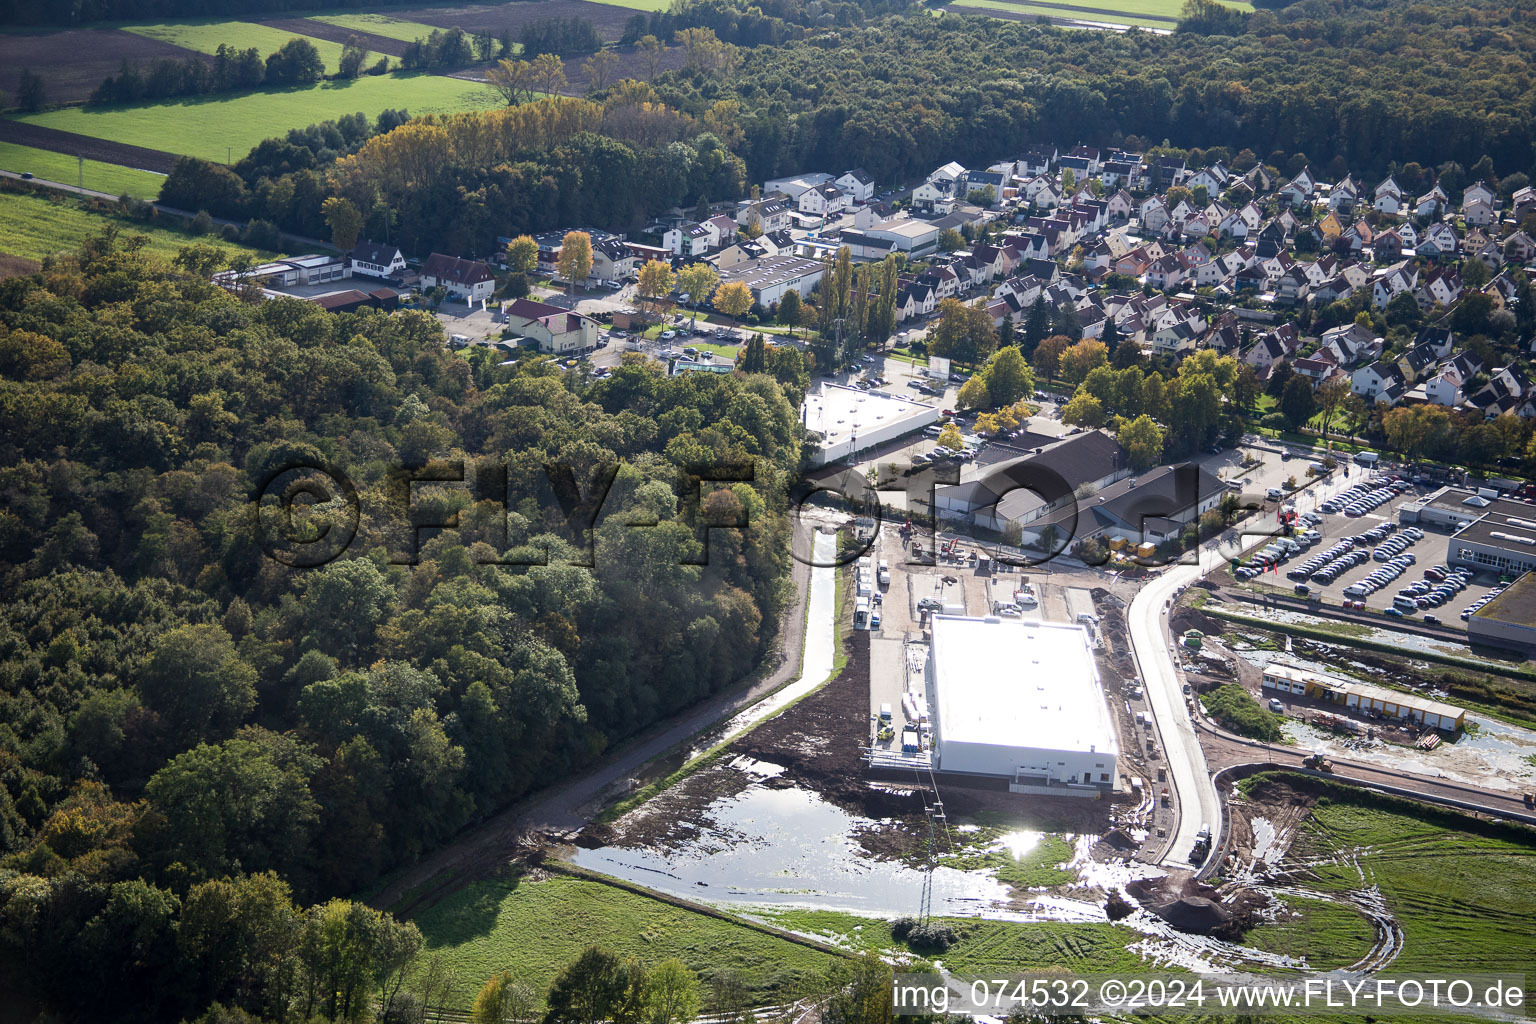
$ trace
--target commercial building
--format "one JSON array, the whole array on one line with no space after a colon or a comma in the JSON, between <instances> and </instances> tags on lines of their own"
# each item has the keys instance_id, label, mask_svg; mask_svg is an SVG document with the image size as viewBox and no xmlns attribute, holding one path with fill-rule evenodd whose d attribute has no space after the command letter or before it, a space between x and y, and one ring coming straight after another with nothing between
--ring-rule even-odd
<instances>
[{"instance_id":1,"label":"commercial building","mask_svg":"<svg viewBox=\"0 0 1536 1024\"><path fill-rule=\"evenodd\" d=\"M942 412L938 406L876 391L865 391L824 382L818 391L808 393L801 408L802 423L808 431L820 438L820 448L809 453L810 463L817 466L847 458L857 452L916 431L937 422Z\"/></svg>"},{"instance_id":2,"label":"commercial building","mask_svg":"<svg viewBox=\"0 0 1536 1024\"><path fill-rule=\"evenodd\" d=\"M741 282L747 285L756 304L764 308L777 304L790 289L799 292L802 298L807 297L823 275L825 267L821 262L787 254L751 259L740 262L721 272L721 283Z\"/></svg>"},{"instance_id":3,"label":"commercial building","mask_svg":"<svg viewBox=\"0 0 1536 1024\"><path fill-rule=\"evenodd\" d=\"M1402 522L1453 530L1447 544L1447 564L1515 576L1536 568L1536 505L1503 497L1493 488L1468 489L1448 486L1401 507L1399 517Z\"/></svg>"},{"instance_id":4,"label":"commercial building","mask_svg":"<svg viewBox=\"0 0 1536 1024\"><path fill-rule=\"evenodd\" d=\"M1080 491L1100 489L1131 474L1127 452L1106 431L1084 431L1036 448L1034 452L973 471L974 477L953 486L940 486L934 494L939 517L950 520L965 520L985 529L1002 532L1010 522L1024 528L1060 510L1077 508L1076 494Z\"/></svg>"},{"instance_id":5,"label":"commercial building","mask_svg":"<svg viewBox=\"0 0 1536 1024\"><path fill-rule=\"evenodd\" d=\"M1503 592L1472 615L1468 621L1468 635L1471 642L1528 652L1536 651L1536 573L1526 572Z\"/></svg>"},{"instance_id":6,"label":"commercial building","mask_svg":"<svg viewBox=\"0 0 1536 1024\"><path fill-rule=\"evenodd\" d=\"M527 299L517 299L506 308L507 323L512 329L537 342L540 351L560 355L589 351L596 347L599 335L596 322L591 317L552 305Z\"/></svg>"},{"instance_id":7,"label":"commercial building","mask_svg":"<svg viewBox=\"0 0 1536 1024\"><path fill-rule=\"evenodd\" d=\"M1078 625L996 618L972 618L938 615L932 620L927 674L933 706L933 755L936 771L1007 780L1010 791L1095 797L1114 788L1117 777L1118 743L1085 629Z\"/></svg>"},{"instance_id":8,"label":"commercial building","mask_svg":"<svg viewBox=\"0 0 1536 1024\"><path fill-rule=\"evenodd\" d=\"M1264 667L1261 685L1262 691L1303 696L1390 718L1411 720L1415 723L1449 732L1460 731L1465 725L1465 709L1424 696L1387 689L1357 680L1304 669L1298 666L1277 662Z\"/></svg>"}]
</instances>

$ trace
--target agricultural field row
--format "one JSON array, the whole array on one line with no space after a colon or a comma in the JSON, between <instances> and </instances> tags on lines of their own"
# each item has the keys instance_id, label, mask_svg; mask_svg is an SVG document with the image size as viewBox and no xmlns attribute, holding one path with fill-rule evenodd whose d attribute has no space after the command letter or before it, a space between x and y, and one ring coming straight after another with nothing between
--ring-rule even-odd
<instances>
[{"instance_id":1,"label":"agricultural field row","mask_svg":"<svg viewBox=\"0 0 1536 1024\"><path fill-rule=\"evenodd\" d=\"M195 21L172 21L160 23L125 25L124 31L200 53L213 54L222 43L239 49L256 48L264 57L278 50L290 40L296 37L295 33L259 23L216 19ZM337 70L343 50L342 44L317 37L302 36L315 46L329 74Z\"/></svg>"},{"instance_id":2,"label":"agricultural field row","mask_svg":"<svg viewBox=\"0 0 1536 1024\"><path fill-rule=\"evenodd\" d=\"M449 113L499 106L501 101L486 87L458 79L424 73L373 77L322 83L314 86L228 97L192 97L124 108L64 108L26 116L21 121L84 135L222 162L237 161L263 139L283 135L292 129L362 111L371 121L384 109L407 109L410 114Z\"/></svg>"}]
</instances>

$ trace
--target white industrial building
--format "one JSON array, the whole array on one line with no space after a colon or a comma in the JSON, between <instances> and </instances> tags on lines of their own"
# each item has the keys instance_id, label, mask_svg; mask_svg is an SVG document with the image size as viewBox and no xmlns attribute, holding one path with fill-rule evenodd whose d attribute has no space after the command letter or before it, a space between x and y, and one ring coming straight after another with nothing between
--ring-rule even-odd
<instances>
[{"instance_id":1,"label":"white industrial building","mask_svg":"<svg viewBox=\"0 0 1536 1024\"><path fill-rule=\"evenodd\" d=\"M998 618L969 618L939 615L932 619L928 671L933 707L933 758L936 771L1008 780L1010 791L1095 797L1114 788L1117 775L1118 743L1085 629L1079 625Z\"/></svg>"},{"instance_id":2,"label":"white industrial building","mask_svg":"<svg viewBox=\"0 0 1536 1024\"><path fill-rule=\"evenodd\" d=\"M938 421L941 411L938 406L876 391L866 391L824 382L819 391L808 393L801 408L802 422L807 430L820 436L820 448L810 454L811 465L821 465L846 458L860 451L921 429Z\"/></svg>"}]
</instances>

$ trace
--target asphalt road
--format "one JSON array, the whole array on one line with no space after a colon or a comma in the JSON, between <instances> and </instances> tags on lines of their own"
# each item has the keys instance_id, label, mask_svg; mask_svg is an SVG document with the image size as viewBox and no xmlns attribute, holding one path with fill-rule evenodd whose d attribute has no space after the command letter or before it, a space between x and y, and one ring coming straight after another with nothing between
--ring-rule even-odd
<instances>
[{"instance_id":1,"label":"asphalt road","mask_svg":"<svg viewBox=\"0 0 1536 1024\"><path fill-rule=\"evenodd\" d=\"M1167 628L1167 615L1173 601L1186 586L1247 549L1265 543L1264 536L1230 532L1200 547L1188 563L1171 566L1145 585L1132 602L1127 615L1132 647L1152 711L1177 806L1177 827L1160 862L1167 866L1188 867L1191 849L1202 826L1208 826L1213 836L1220 831L1221 804L1182 691L1183 681L1171 652L1173 640ZM1335 479L1296 494L1298 510L1305 511L1350 484L1348 478L1340 473Z\"/></svg>"}]
</instances>

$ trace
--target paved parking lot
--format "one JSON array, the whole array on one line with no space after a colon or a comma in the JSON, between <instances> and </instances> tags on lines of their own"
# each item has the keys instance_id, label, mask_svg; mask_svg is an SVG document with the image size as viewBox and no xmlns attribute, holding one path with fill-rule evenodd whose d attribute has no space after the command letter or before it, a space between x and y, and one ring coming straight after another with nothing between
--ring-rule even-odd
<instances>
[{"instance_id":1,"label":"paved parking lot","mask_svg":"<svg viewBox=\"0 0 1536 1024\"><path fill-rule=\"evenodd\" d=\"M1341 538L1361 536L1386 521L1398 522L1398 507L1433 488L1419 488L1358 518L1337 514L1324 514L1322 523L1316 527L1323 539L1280 565L1278 573L1266 573L1245 584L1240 582L1235 585L1261 591L1272 590L1294 595L1296 583L1285 576L1287 572L1328 549ZM1446 563L1450 531L1418 524L1425 536L1405 549L1417 559L1402 575L1364 599L1367 610L1380 611L1392 606L1395 594L1424 578L1424 571L1434 565ZM1438 617L1443 625L1455 628L1464 626L1459 614L1498 582L1498 573L1483 570L1475 575L1471 584L1443 605L1411 613L1408 618L1421 619L1426 613ZM1382 567L1384 563L1369 557L1328 584L1309 580L1310 597L1321 603L1323 609L1341 607L1345 598L1344 590ZM1374 552L1375 542L1365 548Z\"/></svg>"}]
</instances>

